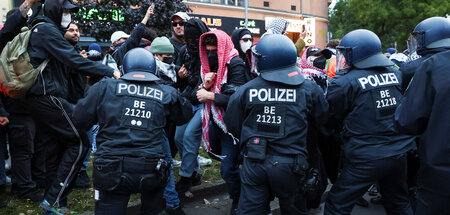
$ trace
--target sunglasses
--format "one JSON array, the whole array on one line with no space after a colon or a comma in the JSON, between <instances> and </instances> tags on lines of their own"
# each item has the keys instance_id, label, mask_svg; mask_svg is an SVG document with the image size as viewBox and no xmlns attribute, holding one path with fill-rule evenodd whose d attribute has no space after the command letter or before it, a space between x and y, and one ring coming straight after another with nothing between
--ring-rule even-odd
<instances>
[{"instance_id":1,"label":"sunglasses","mask_svg":"<svg viewBox=\"0 0 450 215\"><path fill-rule=\"evenodd\" d=\"M242 41L246 42L250 41L253 42L253 38L244 38L240 40L244 40Z\"/></svg>"},{"instance_id":2,"label":"sunglasses","mask_svg":"<svg viewBox=\"0 0 450 215\"><path fill-rule=\"evenodd\" d=\"M172 22L172 26L175 27L177 27L177 25L182 26L186 25L185 24L185 22Z\"/></svg>"}]
</instances>

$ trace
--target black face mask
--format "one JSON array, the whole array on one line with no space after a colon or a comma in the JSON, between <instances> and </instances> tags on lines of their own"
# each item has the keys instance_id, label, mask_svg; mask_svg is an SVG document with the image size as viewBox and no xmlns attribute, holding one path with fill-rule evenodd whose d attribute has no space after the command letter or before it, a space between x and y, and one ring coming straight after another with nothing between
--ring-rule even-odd
<instances>
[{"instance_id":1,"label":"black face mask","mask_svg":"<svg viewBox=\"0 0 450 215\"><path fill-rule=\"evenodd\" d=\"M218 68L218 58L217 51L208 51L207 53L208 61L210 68L211 72L217 72Z\"/></svg>"},{"instance_id":2,"label":"black face mask","mask_svg":"<svg viewBox=\"0 0 450 215\"><path fill-rule=\"evenodd\" d=\"M188 41L186 42L187 50L192 54L198 54L199 50L199 42L195 40L193 41Z\"/></svg>"},{"instance_id":3,"label":"black face mask","mask_svg":"<svg viewBox=\"0 0 450 215\"><path fill-rule=\"evenodd\" d=\"M172 64L173 62L173 57L163 57L162 63L163 62L167 64Z\"/></svg>"},{"instance_id":4,"label":"black face mask","mask_svg":"<svg viewBox=\"0 0 450 215\"><path fill-rule=\"evenodd\" d=\"M327 60L324 56L320 56L322 57L316 58L313 62L313 66L320 69L325 69L326 64L326 60Z\"/></svg>"}]
</instances>

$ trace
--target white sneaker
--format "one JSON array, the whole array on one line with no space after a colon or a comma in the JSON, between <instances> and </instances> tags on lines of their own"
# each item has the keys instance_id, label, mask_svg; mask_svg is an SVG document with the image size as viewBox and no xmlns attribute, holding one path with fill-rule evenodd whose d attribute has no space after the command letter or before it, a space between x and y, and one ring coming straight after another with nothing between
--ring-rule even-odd
<instances>
[{"instance_id":1,"label":"white sneaker","mask_svg":"<svg viewBox=\"0 0 450 215\"><path fill-rule=\"evenodd\" d=\"M212 164L212 160L210 159L205 158L199 155L198 156L197 161L198 159L198 164L201 166L205 166L210 165Z\"/></svg>"},{"instance_id":2,"label":"white sneaker","mask_svg":"<svg viewBox=\"0 0 450 215\"><path fill-rule=\"evenodd\" d=\"M173 167L180 167L181 165L181 161L180 161L173 159L172 162Z\"/></svg>"}]
</instances>

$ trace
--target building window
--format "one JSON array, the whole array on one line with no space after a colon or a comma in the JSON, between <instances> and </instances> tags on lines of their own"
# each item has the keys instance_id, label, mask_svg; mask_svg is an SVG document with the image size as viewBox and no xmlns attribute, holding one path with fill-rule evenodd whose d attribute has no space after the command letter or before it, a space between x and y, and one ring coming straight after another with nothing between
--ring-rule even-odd
<instances>
[{"instance_id":1,"label":"building window","mask_svg":"<svg viewBox=\"0 0 450 215\"><path fill-rule=\"evenodd\" d=\"M291 5L291 9L292 11L296 11L296 6L295 5Z\"/></svg>"},{"instance_id":2,"label":"building window","mask_svg":"<svg viewBox=\"0 0 450 215\"><path fill-rule=\"evenodd\" d=\"M269 7L269 2L268 1L264 1L264 3L263 1L264 7Z\"/></svg>"}]
</instances>

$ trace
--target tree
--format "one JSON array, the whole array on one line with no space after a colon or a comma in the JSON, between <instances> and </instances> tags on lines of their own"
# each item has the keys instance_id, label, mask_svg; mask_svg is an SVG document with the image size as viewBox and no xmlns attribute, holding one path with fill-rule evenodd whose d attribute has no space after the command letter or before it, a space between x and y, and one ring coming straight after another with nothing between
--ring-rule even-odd
<instances>
[{"instance_id":1,"label":"tree","mask_svg":"<svg viewBox=\"0 0 450 215\"><path fill-rule=\"evenodd\" d=\"M360 0L341 0L336 3L334 9L330 10L329 21L329 29L333 34L335 38L342 38L346 33L359 28L364 28L375 32L380 38L384 49L391 47L397 42L397 50L402 51L406 46L406 41L416 25L421 21L427 18L435 16L445 16L450 10L450 2L447 0Z\"/></svg>"},{"instance_id":2,"label":"tree","mask_svg":"<svg viewBox=\"0 0 450 215\"><path fill-rule=\"evenodd\" d=\"M80 9L78 13L74 15L74 18L85 35L93 37L100 41L109 41L111 34L117 31L131 32L138 23L140 23L144 16L148 7L153 3L155 14L151 17L147 26L151 27L157 30L161 36L170 32L170 17L175 13L181 11L185 12L190 11L190 8L181 1L183 0L78 0L77 4Z\"/></svg>"}]
</instances>

